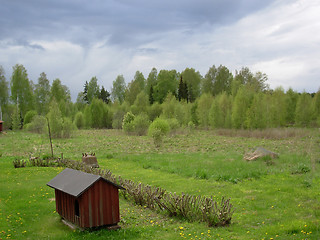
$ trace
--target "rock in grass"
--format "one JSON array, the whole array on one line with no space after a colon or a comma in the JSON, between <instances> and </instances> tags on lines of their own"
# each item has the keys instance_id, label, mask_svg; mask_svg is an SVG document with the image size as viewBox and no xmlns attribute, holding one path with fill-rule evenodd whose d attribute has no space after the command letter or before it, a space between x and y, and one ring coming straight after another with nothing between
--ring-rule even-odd
<instances>
[{"instance_id":1,"label":"rock in grass","mask_svg":"<svg viewBox=\"0 0 320 240\"><path fill-rule=\"evenodd\" d=\"M277 153L272 152L262 147L257 147L253 152L247 153L244 155L244 159L248 161L252 161L262 157L264 157L268 156L272 158L272 159L277 158L279 157Z\"/></svg>"}]
</instances>

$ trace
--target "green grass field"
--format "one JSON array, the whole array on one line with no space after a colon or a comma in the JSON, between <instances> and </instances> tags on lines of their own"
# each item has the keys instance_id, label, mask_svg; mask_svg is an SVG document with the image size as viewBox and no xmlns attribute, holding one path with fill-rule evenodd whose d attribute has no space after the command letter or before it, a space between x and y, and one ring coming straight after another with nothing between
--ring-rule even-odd
<instances>
[{"instance_id":1,"label":"green grass field","mask_svg":"<svg viewBox=\"0 0 320 240\"><path fill-rule=\"evenodd\" d=\"M152 139L148 137L128 136L117 130L80 130L70 139L53 139L54 155L75 160L80 160L83 152L95 152L101 168L109 169L115 174L134 181L161 187L171 192L213 196L218 200L223 196L230 198L235 210L230 227L209 228L205 223L189 222L183 219L170 217L163 213L152 211L142 206L137 206L120 196L121 229L117 231L73 231L64 225L55 211L54 191L45 184L58 174L63 168L37 167L13 168L12 160L50 155L49 141L46 136L23 132L8 132L0 135L0 239L320 239L320 129L306 129L291 137L272 139L242 137L236 133L231 136L221 136L213 131L196 131L177 134L165 138L163 145L159 150L154 147ZM274 160L262 159L252 162L243 161L243 154L257 146L261 146L275 152L279 153L280 157Z\"/></svg>"}]
</instances>

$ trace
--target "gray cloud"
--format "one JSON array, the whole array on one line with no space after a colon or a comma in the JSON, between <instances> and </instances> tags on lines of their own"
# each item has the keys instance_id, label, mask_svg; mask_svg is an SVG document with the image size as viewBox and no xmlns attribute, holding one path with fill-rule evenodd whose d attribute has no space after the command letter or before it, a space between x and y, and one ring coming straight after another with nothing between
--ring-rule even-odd
<instances>
[{"instance_id":1,"label":"gray cloud","mask_svg":"<svg viewBox=\"0 0 320 240\"><path fill-rule=\"evenodd\" d=\"M189 30L195 28L204 23L208 23L211 25L222 25L231 23L252 12L262 9L273 1L264 1L242 0L235 1L231 0L215 0L187 1L183 0L173 1L150 1L146 0L132 1L128 0L114 1L103 1L99 0L87 1L66 1L62 0L50 1L36 0L24 1L15 0L17 1L5 1L2 5L0 12L2 17L0 21L3 31L1 35L2 38L29 39L58 39L62 37L70 41L80 43L85 45L95 41L98 38L107 38L111 44L124 45L137 45L141 42L145 42L153 33L165 32L177 29L184 29Z\"/></svg>"}]
</instances>

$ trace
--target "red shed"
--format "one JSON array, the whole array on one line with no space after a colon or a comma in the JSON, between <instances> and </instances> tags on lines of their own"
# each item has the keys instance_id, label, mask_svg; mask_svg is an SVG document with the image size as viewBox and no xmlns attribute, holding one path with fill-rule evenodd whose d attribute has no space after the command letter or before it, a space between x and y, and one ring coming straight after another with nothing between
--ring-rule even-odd
<instances>
[{"instance_id":1,"label":"red shed","mask_svg":"<svg viewBox=\"0 0 320 240\"><path fill-rule=\"evenodd\" d=\"M2 124L3 126L3 121L0 120L0 132L2 132L3 127Z\"/></svg>"},{"instance_id":2,"label":"red shed","mask_svg":"<svg viewBox=\"0 0 320 240\"><path fill-rule=\"evenodd\" d=\"M116 225L120 221L119 206L119 200L118 189L124 189L124 188L99 176L67 168L46 184L55 189L56 210L60 215L61 217L70 222L83 228L88 228L109 225L109 226Z\"/></svg>"}]
</instances>

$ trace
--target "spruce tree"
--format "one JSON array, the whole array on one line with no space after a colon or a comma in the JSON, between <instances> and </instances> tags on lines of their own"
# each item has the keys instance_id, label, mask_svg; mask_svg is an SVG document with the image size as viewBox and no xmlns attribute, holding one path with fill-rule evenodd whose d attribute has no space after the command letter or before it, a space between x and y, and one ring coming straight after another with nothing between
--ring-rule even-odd
<instances>
[{"instance_id":1,"label":"spruce tree","mask_svg":"<svg viewBox=\"0 0 320 240\"><path fill-rule=\"evenodd\" d=\"M107 104L110 102L110 93L106 90L105 90L104 86L102 86L99 97L101 100Z\"/></svg>"},{"instance_id":2,"label":"spruce tree","mask_svg":"<svg viewBox=\"0 0 320 240\"><path fill-rule=\"evenodd\" d=\"M83 95L83 99L87 104L88 102L88 95L87 97L88 89L88 83L86 80L84 87Z\"/></svg>"},{"instance_id":3,"label":"spruce tree","mask_svg":"<svg viewBox=\"0 0 320 240\"><path fill-rule=\"evenodd\" d=\"M149 102L151 106L154 102L153 91L153 85L150 86L149 97Z\"/></svg>"}]
</instances>

